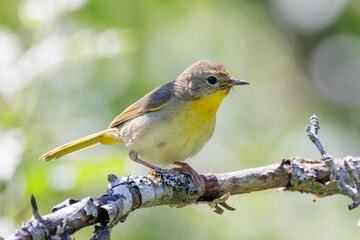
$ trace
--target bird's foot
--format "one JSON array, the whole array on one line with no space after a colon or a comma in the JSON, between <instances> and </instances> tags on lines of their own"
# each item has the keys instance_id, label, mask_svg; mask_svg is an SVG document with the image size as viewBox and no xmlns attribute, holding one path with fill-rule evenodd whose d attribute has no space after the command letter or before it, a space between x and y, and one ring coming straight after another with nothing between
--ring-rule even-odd
<instances>
[{"instance_id":1,"label":"bird's foot","mask_svg":"<svg viewBox=\"0 0 360 240\"><path fill-rule=\"evenodd\" d=\"M182 181L183 179L181 176L180 172L183 171L189 174L192 180L194 180L205 192L205 185L204 181L201 177L191 166L186 163L175 161L174 164L179 166L181 167L171 169L171 170L160 168L153 165L143 160L139 159L136 152L130 151L129 155L132 160L145 166L152 169L154 171L150 172L150 173L155 176L159 174L167 174L172 177L177 176L179 176Z\"/></svg>"},{"instance_id":2,"label":"bird's foot","mask_svg":"<svg viewBox=\"0 0 360 240\"><path fill-rule=\"evenodd\" d=\"M204 181L201 177L189 164L177 161L173 163L181 167L171 169L172 172L177 172L184 171L190 175L191 179L195 181L203 190L205 190Z\"/></svg>"},{"instance_id":3,"label":"bird's foot","mask_svg":"<svg viewBox=\"0 0 360 240\"><path fill-rule=\"evenodd\" d=\"M177 174L175 173L171 170L160 168L155 166L153 167L152 168L153 171L149 172L154 175L159 174L167 174L171 176L173 176Z\"/></svg>"}]
</instances>

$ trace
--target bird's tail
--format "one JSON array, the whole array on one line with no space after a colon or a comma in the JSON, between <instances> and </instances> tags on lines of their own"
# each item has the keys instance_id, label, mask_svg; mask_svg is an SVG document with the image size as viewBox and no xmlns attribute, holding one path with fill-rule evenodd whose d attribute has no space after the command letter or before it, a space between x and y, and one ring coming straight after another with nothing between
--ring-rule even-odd
<instances>
[{"instance_id":1,"label":"bird's tail","mask_svg":"<svg viewBox=\"0 0 360 240\"><path fill-rule=\"evenodd\" d=\"M123 142L120 136L118 129L114 128L109 128L109 129L90 135L74 141L56 148L46 153L39 158L46 161L55 160L66 155L94 146L100 144L107 144L109 145L122 144Z\"/></svg>"}]
</instances>

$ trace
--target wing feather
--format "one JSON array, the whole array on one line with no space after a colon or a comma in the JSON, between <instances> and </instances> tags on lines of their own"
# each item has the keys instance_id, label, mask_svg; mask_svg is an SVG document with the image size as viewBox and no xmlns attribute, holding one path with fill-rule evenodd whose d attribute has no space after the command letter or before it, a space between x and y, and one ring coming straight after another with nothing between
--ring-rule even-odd
<instances>
[{"instance_id":1,"label":"wing feather","mask_svg":"<svg viewBox=\"0 0 360 240\"><path fill-rule=\"evenodd\" d=\"M155 89L136 102L131 105L127 108L111 122L109 128L117 127L121 124L127 121L136 117L152 111L157 111L163 108L167 103L172 96L173 81Z\"/></svg>"}]
</instances>

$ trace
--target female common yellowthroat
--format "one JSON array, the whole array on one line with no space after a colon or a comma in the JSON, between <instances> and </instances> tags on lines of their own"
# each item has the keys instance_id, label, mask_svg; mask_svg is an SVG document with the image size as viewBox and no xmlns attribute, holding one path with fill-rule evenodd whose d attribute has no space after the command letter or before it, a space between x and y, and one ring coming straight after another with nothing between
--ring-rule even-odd
<instances>
[{"instance_id":1,"label":"female common yellowthroat","mask_svg":"<svg viewBox=\"0 0 360 240\"><path fill-rule=\"evenodd\" d=\"M158 167L152 164L176 164L182 166L176 170L185 170L194 176L198 183L201 177L188 165L183 161L197 154L212 135L215 125L216 112L223 99L229 92L233 86L250 84L242 80L234 79L224 66L214 62L203 60L195 63L189 67L173 81L159 87L155 89L127 108L112 121L108 129L74 141L54 149L39 158L46 161L53 160L77 151L100 144L124 144L130 151L129 155L131 159L152 169L157 172L170 172Z\"/></svg>"}]
</instances>

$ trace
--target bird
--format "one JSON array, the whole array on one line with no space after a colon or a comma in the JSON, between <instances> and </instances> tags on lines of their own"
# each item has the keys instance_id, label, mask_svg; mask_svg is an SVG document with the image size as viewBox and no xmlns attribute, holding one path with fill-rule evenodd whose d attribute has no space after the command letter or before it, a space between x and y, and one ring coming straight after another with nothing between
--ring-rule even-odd
<instances>
[{"instance_id":1,"label":"bird","mask_svg":"<svg viewBox=\"0 0 360 240\"><path fill-rule=\"evenodd\" d=\"M47 161L57 159L64 156L99 144L114 145L122 144L128 148L130 159L147 167L158 173L170 173L183 171L188 172L198 184L201 180L199 174L189 165L183 162L196 155L211 137L214 131L217 111L222 101L234 86L249 85L247 81L235 79L223 65L209 60L202 60L196 62L187 68L174 80L156 88L128 107L112 121L107 129L71 142L56 148L44 154L39 158ZM168 170L158 166L173 164L181 167Z\"/></svg>"}]
</instances>

